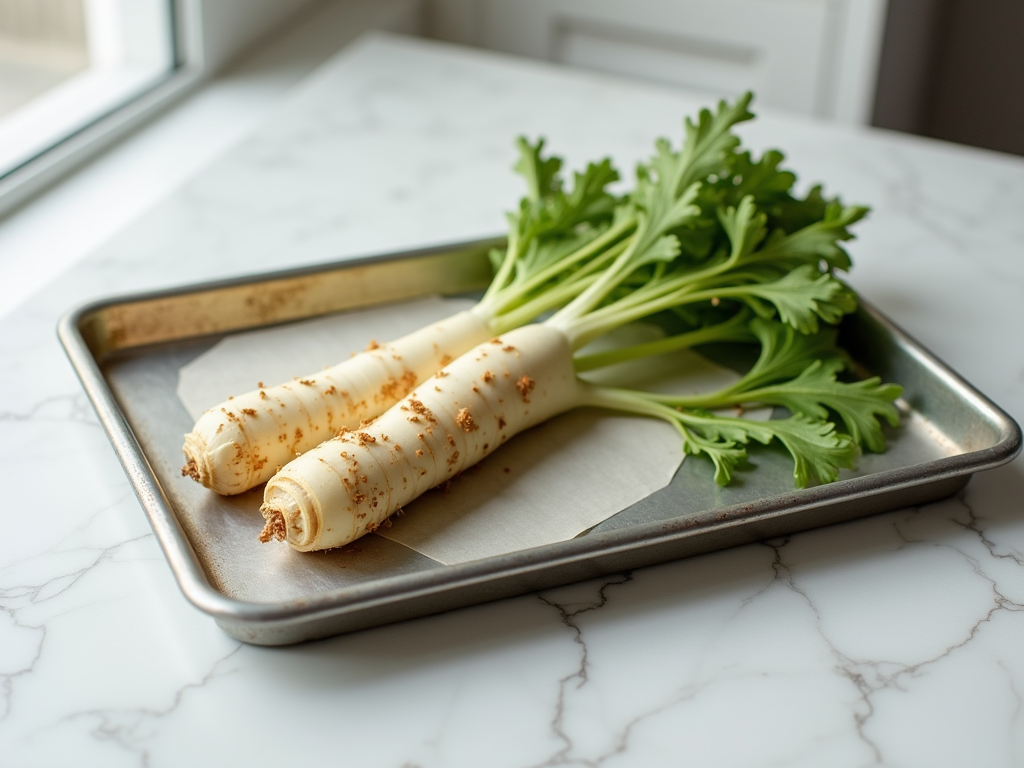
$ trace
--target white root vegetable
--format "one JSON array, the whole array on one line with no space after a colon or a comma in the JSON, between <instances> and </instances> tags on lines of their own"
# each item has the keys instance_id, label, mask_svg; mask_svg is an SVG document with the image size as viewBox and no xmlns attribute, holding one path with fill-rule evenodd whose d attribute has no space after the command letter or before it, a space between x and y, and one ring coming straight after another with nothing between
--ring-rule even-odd
<instances>
[{"instance_id":1,"label":"white root vegetable","mask_svg":"<svg viewBox=\"0 0 1024 768\"><path fill-rule=\"evenodd\" d=\"M276 387L257 391L214 407L203 415L185 441L183 474L222 494L238 494L267 480L282 465L340 431L380 414L422 380L475 345L564 305L592 282L600 268L613 257L634 225L630 220L613 226L614 199L605 188L619 177L608 160L588 165L585 171L574 175L572 192L563 189L560 159L542 157L543 139L532 145L524 139L518 141L521 156L516 168L527 180L528 194L510 215L507 248L491 255L500 262L491 284L475 308L315 375Z\"/></svg>"},{"instance_id":2,"label":"white root vegetable","mask_svg":"<svg viewBox=\"0 0 1024 768\"><path fill-rule=\"evenodd\" d=\"M185 439L184 450L186 463L181 472L218 493L227 495L240 493L266 481L289 461L342 431L382 413L419 383L463 352L494 336L485 318L471 308L396 340L370 349L318 373L277 386L262 388L229 400L205 412Z\"/></svg>"},{"instance_id":3,"label":"white root vegetable","mask_svg":"<svg viewBox=\"0 0 1024 768\"><path fill-rule=\"evenodd\" d=\"M296 550L309 551L341 546L375 530L392 514L429 489L435 487L487 456L512 436L580 403L581 386L573 371L571 342L561 330L547 325L529 325L511 331L473 349L416 388L397 405L363 429L347 432L322 444L293 461L267 483L262 510L266 523L260 540L286 540Z\"/></svg>"},{"instance_id":4,"label":"white root vegetable","mask_svg":"<svg viewBox=\"0 0 1024 768\"><path fill-rule=\"evenodd\" d=\"M715 464L715 482L724 485L747 456L747 444L780 441L793 458L796 485L835 481L841 468L852 466L860 444L879 451L885 445L879 419L896 424L899 388L873 380L842 382L835 378L846 362L831 333L820 331L856 308L855 295L833 274L851 264L840 244L852 237L847 228L865 215L866 208L824 202L816 188L804 201L778 192L793 185L793 174L776 171L780 153L754 163L749 153L739 153L732 126L749 118L749 93L730 106L722 101L714 114L704 110L697 121L687 121L680 151L659 140L655 157L638 174L636 190L615 208L613 219L583 245L535 240L525 249L519 239L562 220L565 206L586 194L556 197L546 209L526 200L510 234L509 251L533 267L520 274L507 256L483 302L505 312L497 338L465 353L365 428L347 432L303 454L270 479L265 489L261 541L282 540L301 551L339 547L373 530L407 503L487 456L514 435L575 406L590 405L664 420L676 427L684 454L705 455ZM641 356L713 341L757 337L762 354L741 381L716 393L675 396L589 385L575 376L573 354L591 341L637 320L650 317L693 325L689 331L636 348ZM708 408L766 405L781 405L793 412L789 418L757 422L708 412ZM530 177L536 190L550 186L550 168L534 163ZM600 357L601 361L635 358L629 349ZM790 211L773 223L753 192L765 197L772 216ZM839 433L829 416L837 413L849 433ZM557 310L540 324L522 325L552 309ZM530 291L542 284L549 287L535 299ZM718 206L732 194L736 205ZM737 323L750 327L737 337ZM573 254L559 257L563 245Z\"/></svg>"}]
</instances>

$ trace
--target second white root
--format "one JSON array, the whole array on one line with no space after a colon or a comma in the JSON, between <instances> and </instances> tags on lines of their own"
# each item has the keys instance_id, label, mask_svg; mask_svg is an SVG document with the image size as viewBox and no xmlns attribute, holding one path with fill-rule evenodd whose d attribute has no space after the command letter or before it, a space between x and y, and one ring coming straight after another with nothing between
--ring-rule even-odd
<instances>
[{"instance_id":1,"label":"second white root","mask_svg":"<svg viewBox=\"0 0 1024 768\"><path fill-rule=\"evenodd\" d=\"M544 325L527 325L477 347L419 386L373 424L329 440L290 463L267 483L262 511L267 523L260 540L282 539L298 550L307 551L342 546L375 529L392 514L429 489L435 487L484 458L512 436L578 404L578 390L569 342L561 331Z\"/></svg>"}]
</instances>

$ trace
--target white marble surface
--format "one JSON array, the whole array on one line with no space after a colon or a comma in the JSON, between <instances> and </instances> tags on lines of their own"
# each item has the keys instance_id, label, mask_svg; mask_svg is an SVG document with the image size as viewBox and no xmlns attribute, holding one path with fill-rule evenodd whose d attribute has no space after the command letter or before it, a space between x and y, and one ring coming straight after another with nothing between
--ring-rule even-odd
<instances>
[{"instance_id":1,"label":"white marble surface","mask_svg":"<svg viewBox=\"0 0 1024 768\"><path fill-rule=\"evenodd\" d=\"M610 150L623 166L646 154L655 135L678 133L680 118L697 104L685 95L420 42L378 37L360 42L305 84L259 130L0 321L0 464L5 492L0 516L0 762L5 766L351 765L432 768L455 766L1012 766L1024 764L1024 478L1020 461L977 476L957 498L773 541L301 646L268 650L239 644L184 600L53 333L60 314L93 297L493 233L519 188L509 169L513 135L543 133L573 164ZM784 146L795 169L875 208L854 248L856 288L1019 420L1024 416L1024 160L881 133L837 128L767 113L745 132L752 147Z\"/></svg>"}]
</instances>

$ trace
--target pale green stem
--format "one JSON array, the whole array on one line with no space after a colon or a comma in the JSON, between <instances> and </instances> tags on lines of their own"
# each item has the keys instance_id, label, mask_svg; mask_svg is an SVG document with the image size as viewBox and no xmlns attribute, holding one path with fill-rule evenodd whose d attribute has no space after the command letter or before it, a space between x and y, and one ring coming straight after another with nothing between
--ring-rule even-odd
<instances>
[{"instance_id":1,"label":"pale green stem","mask_svg":"<svg viewBox=\"0 0 1024 768\"><path fill-rule=\"evenodd\" d=\"M521 283L506 285L489 295L485 295L484 300L493 314L499 315L504 313L518 301L547 282L558 277L571 267L611 246L632 228L633 223L628 220L610 229L573 253L533 275Z\"/></svg>"},{"instance_id":2,"label":"pale green stem","mask_svg":"<svg viewBox=\"0 0 1024 768\"><path fill-rule=\"evenodd\" d=\"M559 306L576 295L598 278L594 275L589 275L582 278L563 283L545 292L523 305L505 314L492 317L488 322L491 329L497 334L503 333L520 326L533 320L545 312Z\"/></svg>"},{"instance_id":3,"label":"pale green stem","mask_svg":"<svg viewBox=\"0 0 1024 768\"><path fill-rule=\"evenodd\" d=\"M489 304L506 285L511 278L518 255L519 242L518 227L511 229L506 249L505 257L481 300L480 304L487 305L488 310L493 314Z\"/></svg>"},{"instance_id":4,"label":"pale green stem","mask_svg":"<svg viewBox=\"0 0 1024 768\"><path fill-rule=\"evenodd\" d=\"M579 373L634 359L649 357L690 348L713 342L730 341L742 341L754 338L746 325L749 318L749 312L739 312L735 317L725 322L645 343L608 351L575 357L573 362L575 371Z\"/></svg>"},{"instance_id":5,"label":"pale green stem","mask_svg":"<svg viewBox=\"0 0 1024 768\"><path fill-rule=\"evenodd\" d=\"M578 406L583 407L588 406L662 419L672 424L685 439L689 439L689 434L681 420L679 412L668 406L649 399L644 393L628 390L599 386L578 382Z\"/></svg>"},{"instance_id":6,"label":"pale green stem","mask_svg":"<svg viewBox=\"0 0 1024 768\"><path fill-rule=\"evenodd\" d=\"M627 274L626 268L630 265L639 239L634 235L629 241L628 246L604 272L586 289L553 316L548 322L566 332L583 316L592 311Z\"/></svg>"}]
</instances>

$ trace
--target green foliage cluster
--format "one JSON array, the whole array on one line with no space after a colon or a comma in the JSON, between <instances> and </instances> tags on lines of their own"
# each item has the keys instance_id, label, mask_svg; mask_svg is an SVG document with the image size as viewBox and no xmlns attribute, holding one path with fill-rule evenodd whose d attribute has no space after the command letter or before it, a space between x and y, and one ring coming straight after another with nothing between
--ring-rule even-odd
<instances>
[{"instance_id":1,"label":"green foliage cluster","mask_svg":"<svg viewBox=\"0 0 1024 768\"><path fill-rule=\"evenodd\" d=\"M734 126L753 118L748 94L685 122L682 144L677 150L665 138L656 142L654 156L637 168L634 188L619 197L608 191L621 177L608 158L591 164L565 188L561 159L543 156L544 141L518 140L520 158L515 168L527 181L527 194L509 216L508 248L492 254L497 274L483 301L497 319L497 327L515 327L547 311L555 312L545 321L565 331L576 350L623 325L641 320L661 325L669 335L655 342L576 358L578 371L674 350L713 343L758 344L761 354L737 383L719 392L681 398L606 387L587 387L587 404L663 418L680 430L685 453L708 456L714 464L716 483L728 484L736 467L746 460L748 444L779 441L793 456L797 486L837 480L839 468L852 466L859 450L884 451L882 422L897 425L899 385L847 380L848 358L836 344L835 326L856 308L856 295L836 274L852 267L844 243L853 237L850 230L868 211L825 196L818 185L802 196L795 192L796 175L783 167L784 154L774 149L757 156L742 147ZM714 413L715 409L765 406L786 408L789 417L760 422Z\"/></svg>"}]
</instances>

